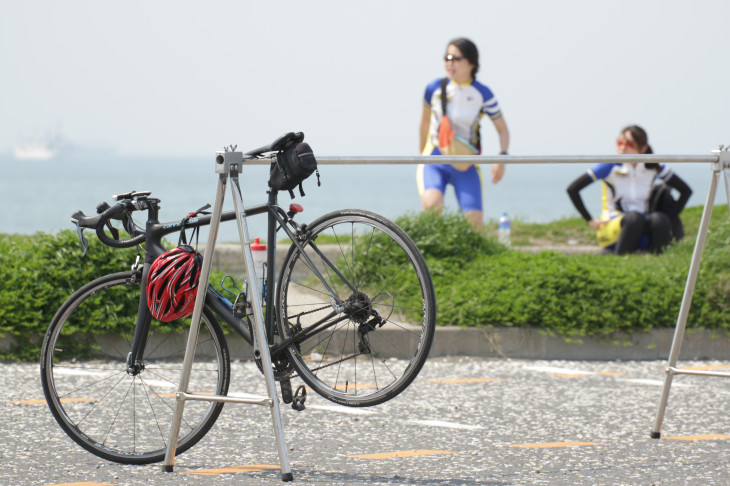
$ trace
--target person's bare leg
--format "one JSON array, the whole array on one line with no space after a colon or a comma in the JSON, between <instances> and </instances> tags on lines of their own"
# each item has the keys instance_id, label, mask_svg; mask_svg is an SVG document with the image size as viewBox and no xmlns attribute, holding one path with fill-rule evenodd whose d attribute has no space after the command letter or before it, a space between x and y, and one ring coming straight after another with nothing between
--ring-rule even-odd
<instances>
[{"instance_id":1,"label":"person's bare leg","mask_svg":"<svg viewBox=\"0 0 730 486\"><path fill-rule=\"evenodd\" d=\"M483 227L483 212L478 210L474 210L470 211L465 211L463 214L470 224L477 230L481 230Z\"/></svg>"},{"instance_id":2,"label":"person's bare leg","mask_svg":"<svg viewBox=\"0 0 730 486\"><path fill-rule=\"evenodd\" d=\"M426 189L421 196L422 209L425 210L433 211L440 215L443 209L444 205L444 194L437 189Z\"/></svg>"}]
</instances>

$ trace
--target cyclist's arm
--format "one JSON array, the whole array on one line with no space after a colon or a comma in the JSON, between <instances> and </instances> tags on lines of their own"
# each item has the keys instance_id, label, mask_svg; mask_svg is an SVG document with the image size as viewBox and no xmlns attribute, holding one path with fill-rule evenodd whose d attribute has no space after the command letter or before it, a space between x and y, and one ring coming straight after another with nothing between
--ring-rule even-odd
<instances>
[{"instance_id":1,"label":"cyclist's arm","mask_svg":"<svg viewBox=\"0 0 730 486\"><path fill-rule=\"evenodd\" d=\"M508 128L503 116L493 120L494 125L498 133L500 145L500 154L507 154L509 147L510 137ZM504 164L493 164L491 169L492 183L496 184L501 180L504 174L505 170Z\"/></svg>"},{"instance_id":2,"label":"cyclist's arm","mask_svg":"<svg viewBox=\"0 0 730 486\"><path fill-rule=\"evenodd\" d=\"M581 215L589 224L593 219L592 217L586 208L580 195L580 191L592 183L593 179L588 174L584 173L572 182L567 188L567 192L574 205Z\"/></svg>"},{"instance_id":3,"label":"cyclist's arm","mask_svg":"<svg viewBox=\"0 0 730 486\"><path fill-rule=\"evenodd\" d=\"M509 131L503 115L498 118L493 120L494 125L498 133L500 145L500 152L508 153L510 141L510 136Z\"/></svg>"},{"instance_id":4,"label":"cyclist's arm","mask_svg":"<svg viewBox=\"0 0 730 486\"><path fill-rule=\"evenodd\" d=\"M425 146L428 138L430 125L431 115L431 108L429 104L424 101L423 106L423 110L422 117L420 125L420 148L419 153L422 153Z\"/></svg>"}]
</instances>

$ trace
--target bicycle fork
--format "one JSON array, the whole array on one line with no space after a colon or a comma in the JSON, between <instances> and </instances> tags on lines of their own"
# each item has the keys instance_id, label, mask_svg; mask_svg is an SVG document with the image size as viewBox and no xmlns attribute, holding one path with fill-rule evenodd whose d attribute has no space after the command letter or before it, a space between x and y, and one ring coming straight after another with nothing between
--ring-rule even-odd
<instances>
[{"instance_id":1,"label":"bicycle fork","mask_svg":"<svg viewBox=\"0 0 730 486\"><path fill-rule=\"evenodd\" d=\"M146 295L144 291L144 285L139 285L143 290L141 294L137 315L138 317L133 338L131 349L127 357L126 368L127 373L135 376L144 370L144 352L151 323L152 317L147 305ZM147 276L152 262L145 261L142 270L139 271L138 260L132 268L133 273L132 278L134 283L134 279L139 279L142 283L146 282ZM152 257L146 256L146 260Z\"/></svg>"},{"instance_id":2,"label":"bicycle fork","mask_svg":"<svg viewBox=\"0 0 730 486\"><path fill-rule=\"evenodd\" d=\"M213 252L220 223L227 181L232 180L231 186L243 255L246 263L247 279L252 292L251 301L253 308L254 356L261 361L269 399L256 400L223 396L207 396L188 393L191 368L196 345L199 325L205 301L206 292L201 290L197 293L179 387L176 397L176 407L167 447L163 469L168 472L172 471L185 401L190 400L216 401L263 405L270 407L280 462L283 481L293 481L283 430L271 359L264 322L259 283L256 277L241 190L239 185L238 176L243 163L243 153L227 149L217 153L215 171L219 176L215 202L211 220L209 237L205 250L198 289L207 289L209 281Z\"/></svg>"}]
</instances>

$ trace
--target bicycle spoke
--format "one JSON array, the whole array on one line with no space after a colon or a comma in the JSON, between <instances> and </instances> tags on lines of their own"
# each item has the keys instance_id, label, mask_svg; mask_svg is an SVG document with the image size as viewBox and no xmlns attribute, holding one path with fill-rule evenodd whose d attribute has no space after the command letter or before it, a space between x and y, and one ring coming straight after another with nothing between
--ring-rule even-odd
<instances>
[{"instance_id":1,"label":"bicycle spoke","mask_svg":"<svg viewBox=\"0 0 730 486\"><path fill-rule=\"evenodd\" d=\"M124 377L122 376L114 385L113 387L108 390L106 394L104 394L101 398L97 400L89 411L79 420L79 424L83 423L90 414L105 401L107 396L121 383Z\"/></svg>"},{"instance_id":2,"label":"bicycle spoke","mask_svg":"<svg viewBox=\"0 0 730 486\"><path fill-rule=\"evenodd\" d=\"M144 464L161 461L165 453L169 429L176 406L175 399L182 368L187 332L175 332L178 323L164 324L153 322L148 335L144 362L136 362L128 371L127 360L135 327L140 295L140 285L130 283L132 273L126 272L100 278L77 291L69 300L69 305L54 317L44 341L44 360L41 364L44 393L56 419L67 434L83 447L100 457L121 463ZM208 310L203 311L190 386L197 392L223 395L227 394L230 370L224 338L219 326ZM177 447L177 453L184 452L202 438L218 417L223 404L205 401L191 403L186 407ZM115 329L110 324L117 325L116 338L112 336L98 337L98 329ZM104 302L115 302L113 313L105 314L100 308ZM129 311L126 319L122 317L124 308Z\"/></svg>"},{"instance_id":3,"label":"bicycle spoke","mask_svg":"<svg viewBox=\"0 0 730 486\"><path fill-rule=\"evenodd\" d=\"M354 277L352 269L349 264L338 235L334 228L332 228L332 232L337 241L337 244L346 266L351 278L349 279L354 282ZM351 249L352 247L352 239L351 241ZM354 231L354 228L351 230Z\"/></svg>"},{"instance_id":4,"label":"bicycle spoke","mask_svg":"<svg viewBox=\"0 0 730 486\"><path fill-rule=\"evenodd\" d=\"M116 413L113 418L113 419L109 425L109 427L101 442L103 444L107 443L108 436L116 421L120 412L121 412L123 406L129 393L129 389L133 387L135 381L132 381L127 389L127 391L120 403ZM133 440L133 450L135 450L134 446L136 444ZM133 406L134 409L134 403Z\"/></svg>"},{"instance_id":5,"label":"bicycle spoke","mask_svg":"<svg viewBox=\"0 0 730 486\"><path fill-rule=\"evenodd\" d=\"M159 433L160 439L166 449L167 443L166 438L161 426L150 397L146 389L144 390L150 410L151 414L152 413L155 424ZM159 395L155 393L155 397L159 399Z\"/></svg>"},{"instance_id":6,"label":"bicycle spoke","mask_svg":"<svg viewBox=\"0 0 730 486\"><path fill-rule=\"evenodd\" d=\"M401 229L381 218L362 211L341 211L324 216L308 226L310 241L317 239L319 250L331 260L331 267L323 257L317 259L323 281L303 260L303 256L296 246L292 248L284 261L277 290L279 333L287 340L289 358L299 377L325 398L349 406L369 406L388 400L404 390L415 377L425 361L432 341L435 322L435 307L433 290L425 263ZM342 304L340 317L346 320L325 330L311 309L319 307L331 309L325 285L335 290ZM407 324L409 316L416 317L418 324ZM412 337L401 341L403 334Z\"/></svg>"},{"instance_id":7,"label":"bicycle spoke","mask_svg":"<svg viewBox=\"0 0 730 486\"><path fill-rule=\"evenodd\" d=\"M61 399L75 395L82 390L90 388L103 382L111 379L115 377L116 375L121 374L123 375L126 372L123 371L119 372L115 372L114 374L102 379L80 387L67 392L60 396ZM124 377L125 376L121 376L120 380Z\"/></svg>"}]
</instances>

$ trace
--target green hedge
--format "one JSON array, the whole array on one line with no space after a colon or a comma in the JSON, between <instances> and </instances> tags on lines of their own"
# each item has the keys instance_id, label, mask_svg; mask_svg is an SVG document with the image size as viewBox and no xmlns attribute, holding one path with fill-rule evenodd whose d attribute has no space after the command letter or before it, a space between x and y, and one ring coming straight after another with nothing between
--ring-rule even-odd
<instances>
[{"instance_id":1,"label":"green hedge","mask_svg":"<svg viewBox=\"0 0 730 486\"><path fill-rule=\"evenodd\" d=\"M430 268L437 296L439 325L535 327L567 336L604 335L619 331L638 331L675 325L683 292L702 208L688 208L684 216L688 236L680 243L672 245L663 255L638 254L618 257L613 255L567 255L550 251L534 254L495 248L496 243L473 230L458 216L446 216L440 220L428 215L400 218L398 222L414 240L425 256ZM728 310L730 291L730 224L726 206L720 206L714 212L688 322L689 327L730 330L730 314ZM520 232L519 222L513 226L513 232ZM449 253L450 244L455 250Z\"/></svg>"},{"instance_id":2,"label":"green hedge","mask_svg":"<svg viewBox=\"0 0 730 486\"><path fill-rule=\"evenodd\" d=\"M91 233L87 233L90 245L88 254L82 259L82 249L76 232L68 230L55 235L39 233L32 236L16 235L0 235L0 280L2 286L0 292L0 337L12 336L17 343L14 348L0 356L5 358L16 357L28 358L34 354L38 359L41 341L46 329L57 309L75 290L91 280L108 273L128 270L134 262L136 249L114 250L100 243Z\"/></svg>"},{"instance_id":3,"label":"green hedge","mask_svg":"<svg viewBox=\"0 0 730 486\"><path fill-rule=\"evenodd\" d=\"M552 252L534 254L508 250L493 239L475 231L459 216L447 215L442 218L429 214L400 217L397 222L414 240L426 257L434 281L440 325L535 327L566 336L605 335L618 331L634 331L675 325L702 208L689 208L683 213L688 237L659 256L643 254L618 257L607 255L568 255ZM136 249L114 250L103 245L90 235L89 253L83 259L76 234L70 230L54 235L38 233L32 236L0 235L0 337L13 337L17 346L0 357L38 359L41 338L56 310L71 293L89 281L105 274L129 269L136 256ZM715 209L687 326L730 331L730 224L726 206ZM580 229L579 221L566 220L542 226L513 222L513 236L528 240L531 230L541 235L557 231L553 228L565 223ZM217 274L211 281L221 281Z\"/></svg>"}]
</instances>

